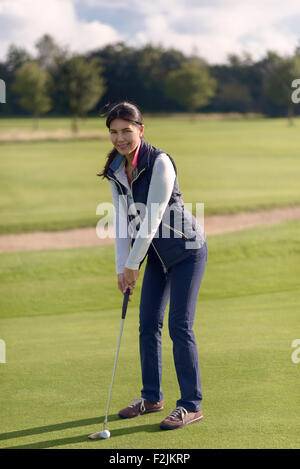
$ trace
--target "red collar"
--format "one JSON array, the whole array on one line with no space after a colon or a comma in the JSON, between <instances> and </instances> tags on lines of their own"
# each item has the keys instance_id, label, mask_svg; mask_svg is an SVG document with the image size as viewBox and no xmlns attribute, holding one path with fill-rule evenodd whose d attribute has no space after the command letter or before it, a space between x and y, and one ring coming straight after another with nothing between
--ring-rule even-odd
<instances>
[{"instance_id":1,"label":"red collar","mask_svg":"<svg viewBox=\"0 0 300 469\"><path fill-rule=\"evenodd\" d=\"M137 165L138 156L141 144L141 139L140 142L136 150L132 163L133 167L136 167Z\"/></svg>"}]
</instances>

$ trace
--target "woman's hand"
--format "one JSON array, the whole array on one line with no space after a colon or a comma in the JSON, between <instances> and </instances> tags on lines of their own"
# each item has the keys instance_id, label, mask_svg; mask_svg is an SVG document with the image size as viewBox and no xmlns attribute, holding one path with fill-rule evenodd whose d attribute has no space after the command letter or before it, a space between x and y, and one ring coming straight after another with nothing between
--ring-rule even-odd
<instances>
[{"instance_id":1,"label":"woman's hand","mask_svg":"<svg viewBox=\"0 0 300 469\"><path fill-rule=\"evenodd\" d=\"M119 274L118 275L118 287L123 294L127 291L127 288L131 289L130 290L130 295L134 294L133 293L133 290L135 286L135 283L137 279L139 274L139 270L133 270L125 268L123 273ZM129 296L129 301L131 301L131 299Z\"/></svg>"},{"instance_id":2,"label":"woman's hand","mask_svg":"<svg viewBox=\"0 0 300 469\"><path fill-rule=\"evenodd\" d=\"M125 283L128 284L129 287L135 287L136 280L138 279L139 274L139 270L135 270L129 269L125 267L123 272L124 278Z\"/></svg>"},{"instance_id":3,"label":"woman's hand","mask_svg":"<svg viewBox=\"0 0 300 469\"><path fill-rule=\"evenodd\" d=\"M122 273L120 274L118 274L118 287L119 289L122 293L127 290L127 289L124 279L124 274ZM129 301L131 301L130 297L129 296Z\"/></svg>"}]
</instances>

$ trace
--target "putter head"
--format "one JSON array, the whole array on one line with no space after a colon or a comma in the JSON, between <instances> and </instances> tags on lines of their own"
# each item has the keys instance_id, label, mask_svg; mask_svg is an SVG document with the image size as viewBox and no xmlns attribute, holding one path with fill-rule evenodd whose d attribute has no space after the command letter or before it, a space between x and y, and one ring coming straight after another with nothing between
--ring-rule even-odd
<instances>
[{"instance_id":1,"label":"putter head","mask_svg":"<svg viewBox=\"0 0 300 469\"><path fill-rule=\"evenodd\" d=\"M101 436L101 432L98 432L94 433L88 436L89 439L99 439L103 438Z\"/></svg>"},{"instance_id":2,"label":"putter head","mask_svg":"<svg viewBox=\"0 0 300 469\"><path fill-rule=\"evenodd\" d=\"M97 439L101 438L102 439L106 439L110 438L110 434L111 435L109 430L104 429L102 432L98 432L90 435L89 438L92 439Z\"/></svg>"}]
</instances>

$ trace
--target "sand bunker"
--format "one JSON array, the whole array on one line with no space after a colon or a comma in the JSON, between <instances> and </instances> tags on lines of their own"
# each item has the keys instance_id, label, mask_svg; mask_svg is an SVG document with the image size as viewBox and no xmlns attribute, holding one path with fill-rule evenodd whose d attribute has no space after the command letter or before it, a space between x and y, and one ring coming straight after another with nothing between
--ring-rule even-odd
<instances>
[{"instance_id":1,"label":"sand bunker","mask_svg":"<svg viewBox=\"0 0 300 469\"><path fill-rule=\"evenodd\" d=\"M18 251L58 249L95 246L110 245L114 243L114 239L112 237L100 239L97 235L95 226L90 228L85 228L53 232L39 232L19 234L0 235L0 252L9 252ZM240 230L256 226L269 225L296 219L300 219L300 207L288 207L262 211L252 212L242 212L237 214L209 216L205 217L205 224L204 228L207 235L221 235L222 233Z\"/></svg>"}]
</instances>

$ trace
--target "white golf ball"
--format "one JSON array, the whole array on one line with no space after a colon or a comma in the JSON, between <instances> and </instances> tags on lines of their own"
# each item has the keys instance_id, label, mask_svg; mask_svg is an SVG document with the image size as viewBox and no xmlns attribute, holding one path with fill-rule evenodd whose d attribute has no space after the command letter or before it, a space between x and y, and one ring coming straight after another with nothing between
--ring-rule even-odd
<instances>
[{"instance_id":1,"label":"white golf ball","mask_svg":"<svg viewBox=\"0 0 300 469\"><path fill-rule=\"evenodd\" d=\"M101 433L101 437L104 439L106 439L110 437L110 434L109 430L103 430Z\"/></svg>"}]
</instances>

